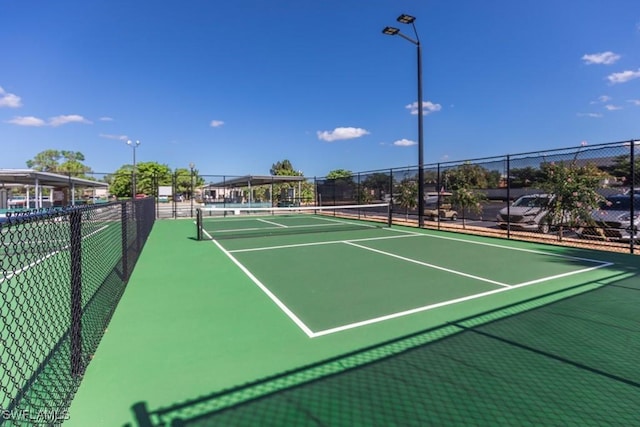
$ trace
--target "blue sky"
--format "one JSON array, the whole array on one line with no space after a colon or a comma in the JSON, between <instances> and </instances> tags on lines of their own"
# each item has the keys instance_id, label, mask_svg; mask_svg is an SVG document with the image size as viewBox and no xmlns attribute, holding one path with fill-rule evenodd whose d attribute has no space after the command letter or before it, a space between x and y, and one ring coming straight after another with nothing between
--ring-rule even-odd
<instances>
[{"instance_id":1,"label":"blue sky","mask_svg":"<svg viewBox=\"0 0 640 427\"><path fill-rule=\"evenodd\" d=\"M21 168L40 151L51 149L81 151L94 172L111 172L132 161L132 149L125 144L127 139L140 140L137 161L157 161L178 169L194 162L201 174L268 174L271 164L287 158L307 176L322 176L334 169L361 171L418 164L416 99L416 46L399 37L382 35L381 29L390 25L413 37L412 27L395 21L402 12L415 16L423 54L424 164L480 157L640 138L640 0L488 0L232 0L141 1L121 0L0 0L0 40L2 47L0 74L0 168Z\"/></svg>"}]
</instances>

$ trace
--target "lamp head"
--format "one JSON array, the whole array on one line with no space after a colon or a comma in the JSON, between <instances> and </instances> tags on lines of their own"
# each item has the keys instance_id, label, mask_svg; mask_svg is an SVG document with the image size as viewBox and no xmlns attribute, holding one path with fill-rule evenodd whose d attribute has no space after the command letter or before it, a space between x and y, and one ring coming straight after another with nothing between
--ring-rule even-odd
<instances>
[{"instance_id":1,"label":"lamp head","mask_svg":"<svg viewBox=\"0 0 640 427\"><path fill-rule=\"evenodd\" d=\"M382 30L383 34L390 35L394 35L398 34L400 30L396 28L387 26Z\"/></svg>"},{"instance_id":2,"label":"lamp head","mask_svg":"<svg viewBox=\"0 0 640 427\"><path fill-rule=\"evenodd\" d=\"M412 24L415 20L416 18L412 16L405 14L401 14L397 19L398 22L405 24Z\"/></svg>"}]
</instances>

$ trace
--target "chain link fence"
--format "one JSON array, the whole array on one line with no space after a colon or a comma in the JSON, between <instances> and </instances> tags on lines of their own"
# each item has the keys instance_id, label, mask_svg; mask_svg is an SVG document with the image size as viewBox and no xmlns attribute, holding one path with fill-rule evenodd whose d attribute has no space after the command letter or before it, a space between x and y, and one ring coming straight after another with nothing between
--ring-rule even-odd
<instances>
[{"instance_id":1,"label":"chain link fence","mask_svg":"<svg viewBox=\"0 0 640 427\"><path fill-rule=\"evenodd\" d=\"M23 420L25 425L39 424L57 424L65 419L67 409L84 373L104 333L155 220L154 199L146 199L108 203L99 205L31 210L8 214L0 222L0 297L3 301L0 313L0 407L4 412L0 424L6 419Z\"/></svg>"},{"instance_id":2,"label":"chain link fence","mask_svg":"<svg viewBox=\"0 0 640 427\"><path fill-rule=\"evenodd\" d=\"M419 170L416 166L350 173L344 176L306 178L295 182L279 182L280 177L243 177L228 175L207 175L193 169L181 169L171 172L122 171L110 174L84 174L80 177L110 183L109 193L94 189L76 190L75 204L107 203L117 194L119 200L150 196L154 197L156 218L194 218L198 207L248 207L331 206L388 202L392 204L394 224L417 226L421 221L428 228L571 245L634 253L639 239L638 228L640 224L640 140L611 143L425 165L423 186L424 212L419 212Z\"/></svg>"},{"instance_id":3,"label":"chain link fence","mask_svg":"<svg viewBox=\"0 0 640 427\"><path fill-rule=\"evenodd\" d=\"M417 226L421 214L426 228L487 235L506 238L555 243L634 253L639 239L640 213L640 141L625 141L614 143L494 157L428 165L424 168L424 212L418 212L419 189L418 169L414 167L355 173L341 178L320 178L316 180L317 200L320 205L335 205L385 201L392 203L394 223Z\"/></svg>"}]
</instances>

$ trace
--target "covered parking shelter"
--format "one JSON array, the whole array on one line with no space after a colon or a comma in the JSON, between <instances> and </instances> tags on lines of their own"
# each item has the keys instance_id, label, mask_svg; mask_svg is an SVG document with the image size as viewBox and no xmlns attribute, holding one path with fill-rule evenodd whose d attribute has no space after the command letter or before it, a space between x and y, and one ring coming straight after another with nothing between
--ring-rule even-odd
<instances>
[{"instance_id":1,"label":"covered parking shelter","mask_svg":"<svg viewBox=\"0 0 640 427\"><path fill-rule=\"evenodd\" d=\"M203 200L206 205L217 205L221 204L232 207L236 206L259 207L263 206L268 207L273 206L274 200L274 185L288 183L294 185L279 189L286 194L280 194L279 201L284 201L294 203L301 200L302 190L302 183L308 179L303 176L251 175L246 176L226 178L219 182L207 184L201 187ZM256 197L256 189L262 186L269 186L262 197Z\"/></svg>"},{"instance_id":2,"label":"covered parking shelter","mask_svg":"<svg viewBox=\"0 0 640 427\"><path fill-rule=\"evenodd\" d=\"M18 207L31 208L37 208L72 205L76 204L75 190L89 188L94 190L99 189L108 189L107 183L49 172L43 172L30 169L0 169L0 209L4 210ZM23 197L13 200L9 199L9 193L17 193Z\"/></svg>"}]
</instances>

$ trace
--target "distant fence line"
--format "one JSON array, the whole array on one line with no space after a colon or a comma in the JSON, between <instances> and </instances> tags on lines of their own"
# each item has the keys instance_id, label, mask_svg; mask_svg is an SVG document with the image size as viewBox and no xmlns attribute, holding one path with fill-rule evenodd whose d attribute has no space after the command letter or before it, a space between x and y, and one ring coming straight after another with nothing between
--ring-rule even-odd
<instances>
[{"instance_id":1,"label":"distant fence line","mask_svg":"<svg viewBox=\"0 0 640 427\"><path fill-rule=\"evenodd\" d=\"M557 164L569 164L591 170L599 176L597 192L602 198L626 192L632 194L640 189L640 140L631 140L608 143L428 164L424 168L424 198L433 203L426 203L425 218L437 221L425 221L425 227L468 232L489 232L508 238L545 238L531 231L546 231L545 227L535 230L539 218L523 227L519 217L510 212L511 203L523 195L544 193L542 186L546 166ZM160 175L121 173L83 175L108 182L131 198L135 181L136 194L155 197L156 218L195 217L197 207L206 206L233 207L251 207L310 205L332 205L377 202L392 202L397 222L415 226L419 217L417 187L418 166L404 167L354 172L349 177L306 177L300 182L279 183L275 175L272 182L252 183L249 178L242 184L242 177L235 175L205 174L188 170ZM601 237L605 247L634 252L635 238L637 224L632 221L628 225L623 221L602 223L599 232L591 233L591 237ZM471 209L471 205L457 203L442 199L441 194L460 192L462 184L478 196L479 209ZM89 191L83 198L88 203L100 203L111 199L97 197ZM634 221L638 218L635 206L631 202L628 214ZM569 242L576 233L566 235L565 230L555 236ZM509 211L500 222L498 215L503 208ZM610 241L620 234L624 234L626 240L617 239L612 246ZM615 228L630 227L629 232L616 232ZM445 219L456 219L461 221L445 223ZM598 242L591 239L589 243L598 246ZM502 228L506 233L497 233ZM579 228L576 223L571 228Z\"/></svg>"}]
</instances>

